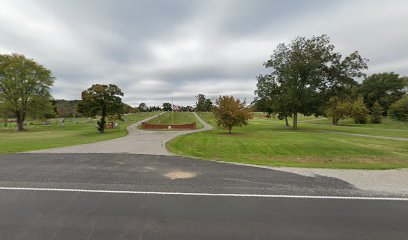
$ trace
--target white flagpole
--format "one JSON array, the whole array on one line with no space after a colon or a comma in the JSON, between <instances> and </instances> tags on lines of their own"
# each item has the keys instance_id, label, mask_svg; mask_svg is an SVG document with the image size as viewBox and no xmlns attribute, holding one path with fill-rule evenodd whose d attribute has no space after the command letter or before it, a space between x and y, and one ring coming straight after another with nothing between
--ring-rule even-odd
<instances>
[{"instance_id":1,"label":"white flagpole","mask_svg":"<svg viewBox=\"0 0 408 240\"><path fill-rule=\"evenodd\" d=\"M171 105L172 113L172 124L174 124L173 113L174 113L174 109L173 96L173 92L172 95L172 107Z\"/></svg>"}]
</instances>

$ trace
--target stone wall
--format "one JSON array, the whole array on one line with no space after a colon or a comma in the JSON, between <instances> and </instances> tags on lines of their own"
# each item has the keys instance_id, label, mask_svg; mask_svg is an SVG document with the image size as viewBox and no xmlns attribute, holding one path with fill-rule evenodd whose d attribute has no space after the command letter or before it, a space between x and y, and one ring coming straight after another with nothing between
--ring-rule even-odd
<instances>
[{"instance_id":1,"label":"stone wall","mask_svg":"<svg viewBox=\"0 0 408 240\"><path fill-rule=\"evenodd\" d=\"M142 122L142 129L182 129L180 130L186 129L184 130L191 129L196 129L196 122L195 122L188 124L153 124L145 122Z\"/></svg>"}]
</instances>

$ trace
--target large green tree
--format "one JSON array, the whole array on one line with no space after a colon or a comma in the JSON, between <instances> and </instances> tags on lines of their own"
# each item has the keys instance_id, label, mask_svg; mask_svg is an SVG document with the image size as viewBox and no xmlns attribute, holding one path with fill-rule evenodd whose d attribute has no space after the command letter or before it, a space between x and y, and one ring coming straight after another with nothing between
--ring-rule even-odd
<instances>
[{"instance_id":1,"label":"large green tree","mask_svg":"<svg viewBox=\"0 0 408 240\"><path fill-rule=\"evenodd\" d=\"M89 88L82 92L82 99L78 106L78 111L82 113L86 116L94 117L98 115L102 118L98 122L98 130L100 133L104 133L106 122L106 117L114 115L120 116L124 110L124 105L121 98L124 94L119 87L113 84L106 85L98 84L94 84Z\"/></svg>"},{"instance_id":2,"label":"large green tree","mask_svg":"<svg viewBox=\"0 0 408 240\"><path fill-rule=\"evenodd\" d=\"M27 58L23 55L18 54L4 55L0 55L0 101L5 109L15 115L17 123L17 130L20 131L24 130L24 122L27 115L40 116L49 113L52 109L50 89L54 82L54 78L50 70L47 69L33 60Z\"/></svg>"},{"instance_id":3,"label":"large green tree","mask_svg":"<svg viewBox=\"0 0 408 240\"><path fill-rule=\"evenodd\" d=\"M275 76L269 75L259 75L257 78L258 82L257 85L257 89L254 93L258 96L256 100L262 104L263 112L277 114L279 119L285 119L286 126L289 126L288 117L291 116L291 107L290 102L284 88L277 82Z\"/></svg>"},{"instance_id":4,"label":"large green tree","mask_svg":"<svg viewBox=\"0 0 408 240\"><path fill-rule=\"evenodd\" d=\"M272 72L265 76L258 76L258 84L259 79L272 82L272 84L263 84L262 86L271 86L274 88L269 91L272 99L278 96L273 92L277 90L280 94L274 102L277 104L279 109L283 109L293 117L293 128L297 128L298 116L299 113L307 115L324 115L326 105L329 98L356 84L354 78L363 76L362 70L367 68L366 59L363 59L356 51L345 57L339 53L334 51L334 47L326 35L314 36L310 38L298 37L289 44L280 43L269 60L263 65L267 68L271 68ZM267 92L267 89L263 90L258 86L258 92L263 91Z\"/></svg>"},{"instance_id":5,"label":"large green tree","mask_svg":"<svg viewBox=\"0 0 408 240\"><path fill-rule=\"evenodd\" d=\"M384 110L384 115L386 115L390 105L403 97L406 91L407 86L404 78L395 73L391 72L389 73L383 73L375 74L371 75L364 80L361 85L361 92L364 98L364 101L367 107L370 109L374 106L375 102L378 102Z\"/></svg>"},{"instance_id":6,"label":"large green tree","mask_svg":"<svg viewBox=\"0 0 408 240\"><path fill-rule=\"evenodd\" d=\"M146 112L148 109L147 105L145 104L147 103L140 103L138 107L139 111L142 112Z\"/></svg>"},{"instance_id":7,"label":"large green tree","mask_svg":"<svg viewBox=\"0 0 408 240\"><path fill-rule=\"evenodd\" d=\"M214 115L218 126L222 126L228 129L228 130L231 135L232 128L235 126L243 126L248 124L248 120L253 117L250 109L245 106L245 102L242 102L238 99L236 99L232 96L220 96L216 101L216 105L213 109Z\"/></svg>"},{"instance_id":8,"label":"large green tree","mask_svg":"<svg viewBox=\"0 0 408 240\"><path fill-rule=\"evenodd\" d=\"M163 111L172 111L173 107L172 109L172 104L170 103L163 103L162 106Z\"/></svg>"}]
</instances>

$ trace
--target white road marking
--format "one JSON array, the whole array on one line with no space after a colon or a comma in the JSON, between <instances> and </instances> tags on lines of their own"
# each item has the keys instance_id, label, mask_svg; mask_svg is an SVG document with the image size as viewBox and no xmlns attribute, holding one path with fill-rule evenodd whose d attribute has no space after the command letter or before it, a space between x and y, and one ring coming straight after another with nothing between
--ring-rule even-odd
<instances>
[{"instance_id":1,"label":"white road marking","mask_svg":"<svg viewBox=\"0 0 408 240\"><path fill-rule=\"evenodd\" d=\"M284 195L262 194L240 194L218 193L211 193L177 192L165 192L143 191L133 191L111 190L78 189L54 188L40 188L18 187L0 187L0 190L19 191L28 191L61 192L70 192L93 193L100 193L123 194L129 194L152 195L170 195L193 196L208 196L231 197L245 197L268 198L282 198L305 199L330 199L335 200L339 199L342 200L372 200L395 201L408 201L408 198L402 197L380 197L340 196L324 196L302 195Z\"/></svg>"}]
</instances>

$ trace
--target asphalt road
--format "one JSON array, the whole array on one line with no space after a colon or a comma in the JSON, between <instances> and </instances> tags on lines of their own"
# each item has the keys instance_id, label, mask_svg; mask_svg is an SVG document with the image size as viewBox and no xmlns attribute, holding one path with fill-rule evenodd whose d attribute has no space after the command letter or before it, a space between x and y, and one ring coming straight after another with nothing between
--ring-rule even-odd
<instances>
[{"instance_id":1,"label":"asphalt road","mask_svg":"<svg viewBox=\"0 0 408 240\"><path fill-rule=\"evenodd\" d=\"M169 156L117 154L17 154L13 155L0 155L0 239L162 239L388 239L408 239L408 201L383 200L388 197L375 192L366 192L338 179L318 176L310 177L284 172ZM376 200L365 200L358 197L381 197ZM334 199L330 196L341 196L346 199ZM312 196L325 198L306 198Z\"/></svg>"}]
</instances>

